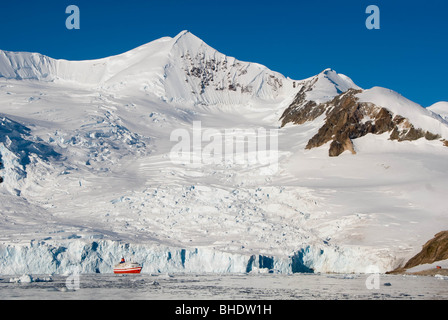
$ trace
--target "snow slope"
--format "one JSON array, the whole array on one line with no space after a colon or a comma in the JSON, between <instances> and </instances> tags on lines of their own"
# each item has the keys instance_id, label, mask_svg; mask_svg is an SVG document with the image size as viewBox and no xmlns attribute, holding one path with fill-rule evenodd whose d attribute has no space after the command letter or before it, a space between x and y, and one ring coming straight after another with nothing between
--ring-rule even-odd
<instances>
[{"instance_id":1,"label":"snow slope","mask_svg":"<svg viewBox=\"0 0 448 320\"><path fill-rule=\"evenodd\" d=\"M444 119L447 121L448 121L448 102L442 101L437 103L436 103L427 108L429 110L434 113L439 115Z\"/></svg>"},{"instance_id":2,"label":"snow slope","mask_svg":"<svg viewBox=\"0 0 448 320\"><path fill-rule=\"evenodd\" d=\"M382 272L394 269L418 252L422 244L448 226L444 192L448 186L448 149L438 141L391 141L385 136L368 135L355 140L357 155L342 154L339 158L329 158L325 146L305 151L307 142L321 126L325 115L304 124L279 128L281 115L302 88L307 86L306 98L326 102L351 88L360 89L349 78L328 69L309 79L294 81L255 63L242 62L217 52L189 32L182 32L174 38L163 38L118 56L92 61L73 62L48 58L38 54L0 52L0 174L5 180L0 185L0 274L47 273L68 273L79 267L84 272L111 272L113 266L122 256L141 262L145 272L254 272L270 269L282 272L364 272L373 264ZM212 129L215 137L222 137L224 145L234 138L225 131L266 129L270 136L278 135L278 170L269 171L266 164L257 162L179 163L171 161L170 152L176 144L170 137L177 130L184 130L192 135L194 121L200 121L202 130ZM359 94L360 99L389 107L394 112L406 114L416 123L445 135L447 124L430 112L386 89L374 88ZM204 139L200 146L204 150L211 140Z\"/></svg>"}]
</instances>

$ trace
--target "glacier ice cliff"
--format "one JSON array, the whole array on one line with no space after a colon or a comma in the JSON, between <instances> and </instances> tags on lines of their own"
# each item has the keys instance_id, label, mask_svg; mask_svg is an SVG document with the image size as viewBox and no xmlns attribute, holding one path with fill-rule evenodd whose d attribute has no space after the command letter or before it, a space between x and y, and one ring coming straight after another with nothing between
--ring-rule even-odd
<instances>
[{"instance_id":1,"label":"glacier ice cliff","mask_svg":"<svg viewBox=\"0 0 448 320\"><path fill-rule=\"evenodd\" d=\"M72 239L64 241L33 241L26 243L4 243L0 245L0 274L7 275L34 274L67 274L75 271L83 273L112 273L114 265L123 257L141 264L143 273L229 273L272 272L285 274L298 273L326 272L347 273L365 273L367 267L373 264L377 265L381 273L390 269L390 259L380 259L375 253L368 255L360 253L361 248L348 248L341 252L335 249L329 250L311 246L299 250L290 256L286 257L280 257L257 254L235 253L219 251L212 248L177 248L165 246L158 244L133 244L110 240L88 241L81 239Z\"/></svg>"}]
</instances>

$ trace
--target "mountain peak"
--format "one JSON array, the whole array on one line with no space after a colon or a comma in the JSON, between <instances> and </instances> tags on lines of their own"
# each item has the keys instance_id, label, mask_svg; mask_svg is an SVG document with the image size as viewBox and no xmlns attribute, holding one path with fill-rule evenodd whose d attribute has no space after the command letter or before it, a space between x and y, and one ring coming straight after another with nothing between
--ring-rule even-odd
<instances>
[{"instance_id":1,"label":"mountain peak","mask_svg":"<svg viewBox=\"0 0 448 320\"><path fill-rule=\"evenodd\" d=\"M327 68L321 72L321 74L325 74L326 75L332 72L336 72L331 68Z\"/></svg>"},{"instance_id":2,"label":"mountain peak","mask_svg":"<svg viewBox=\"0 0 448 320\"><path fill-rule=\"evenodd\" d=\"M169 53L169 62L164 70L164 76L165 100L184 103L188 101L197 104L244 104L253 98L272 101L284 93L284 88L289 86L283 81L287 81L282 74L271 71L267 67L254 63L240 61L233 57L228 56L215 49L186 29L173 38Z\"/></svg>"},{"instance_id":3,"label":"mountain peak","mask_svg":"<svg viewBox=\"0 0 448 320\"><path fill-rule=\"evenodd\" d=\"M173 38L175 40L177 40L181 38L182 37L190 35L194 35L188 30L184 30L182 31Z\"/></svg>"},{"instance_id":4,"label":"mountain peak","mask_svg":"<svg viewBox=\"0 0 448 320\"><path fill-rule=\"evenodd\" d=\"M173 38L173 44L185 43L188 46L202 44L204 43L204 41L187 30L183 30L177 35Z\"/></svg>"},{"instance_id":5,"label":"mountain peak","mask_svg":"<svg viewBox=\"0 0 448 320\"><path fill-rule=\"evenodd\" d=\"M345 75L341 74L330 68L327 68L318 74L308 79L304 80L305 86L297 95L304 95L302 99L297 99L303 102L304 101L315 101L317 104L326 102L331 100L338 95L351 89L362 89L354 83L352 79Z\"/></svg>"}]
</instances>

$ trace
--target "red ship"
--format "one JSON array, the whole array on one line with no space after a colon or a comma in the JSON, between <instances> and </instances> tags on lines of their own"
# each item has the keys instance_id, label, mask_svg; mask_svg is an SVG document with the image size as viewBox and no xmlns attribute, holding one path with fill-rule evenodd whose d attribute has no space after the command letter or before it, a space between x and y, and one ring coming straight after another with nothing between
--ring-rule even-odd
<instances>
[{"instance_id":1,"label":"red ship","mask_svg":"<svg viewBox=\"0 0 448 320\"><path fill-rule=\"evenodd\" d=\"M120 263L114 267L114 273L117 274L137 274L141 273L142 268L138 263L134 262L122 262Z\"/></svg>"}]
</instances>

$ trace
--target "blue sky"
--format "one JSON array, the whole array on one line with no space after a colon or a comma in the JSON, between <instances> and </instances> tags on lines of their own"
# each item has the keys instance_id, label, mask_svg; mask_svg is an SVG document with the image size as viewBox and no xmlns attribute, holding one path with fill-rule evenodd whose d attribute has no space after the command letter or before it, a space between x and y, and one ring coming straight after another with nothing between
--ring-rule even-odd
<instances>
[{"instance_id":1,"label":"blue sky","mask_svg":"<svg viewBox=\"0 0 448 320\"><path fill-rule=\"evenodd\" d=\"M244 61L257 62L294 79L302 79L314 75L328 67L351 77L362 88L377 86L389 88L424 106L428 106L438 101L448 101L448 2L443 0L408 1L396 0L316 0L312 1L288 0L243 0L239 1L193 0L130 0L126 1L100 0L42 0L38 1L0 1L0 50L38 52L54 58L77 60L100 58L125 52L138 46L164 36L174 36L185 29L190 31L221 52ZM65 28L66 6L76 4L81 12L81 30L69 30ZM368 30L365 26L367 5L376 4L381 11L380 30Z\"/></svg>"}]
</instances>

